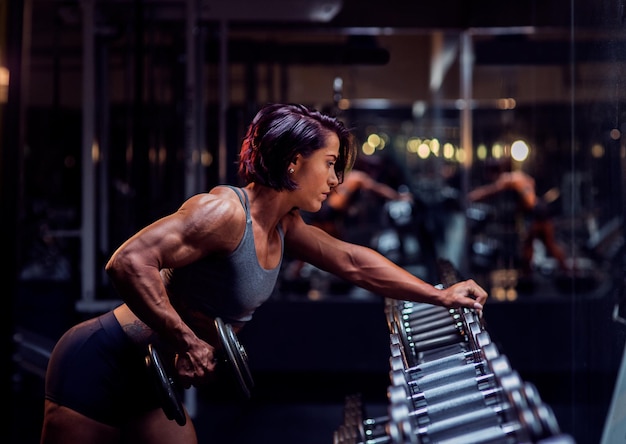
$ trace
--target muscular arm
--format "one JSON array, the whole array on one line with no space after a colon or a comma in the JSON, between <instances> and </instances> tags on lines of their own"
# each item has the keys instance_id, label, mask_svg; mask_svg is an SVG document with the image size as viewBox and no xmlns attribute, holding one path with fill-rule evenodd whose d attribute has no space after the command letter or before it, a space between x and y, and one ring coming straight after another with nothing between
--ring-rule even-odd
<instances>
[{"instance_id":1,"label":"muscular arm","mask_svg":"<svg viewBox=\"0 0 626 444\"><path fill-rule=\"evenodd\" d=\"M366 173L358 170L352 170L347 176L344 182L338 186L334 193L329 198L329 205L334 208L341 210L345 209L348 204L350 195L361 189L368 191L389 200L413 200L409 193L401 193L387 185L374 179Z\"/></svg>"},{"instance_id":2,"label":"muscular arm","mask_svg":"<svg viewBox=\"0 0 626 444\"><path fill-rule=\"evenodd\" d=\"M315 227L305 224L296 211L283 219L283 224L286 229L285 246L290 256L303 260L383 297L429 303L449 307L466 307L480 310L487 298L487 293L472 280L465 281L448 288L440 290L416 277L372 249L340 241Z\"/></svg>"},{"instance_id":3,"label":"muscular arm","mask_svg":"<svg viewBox=\"0 0 626 444\"><path fill-rule=\"evenodd\" d=\"M183 321L170 302L160 275L161 268L184 266L208 254L233 251L244 231L245 217L240 204L222 191L215 194L205 194L194 196L187 201L174 213L156 221L143 229L130 238L115 251L106 265L105 270L122 298L136 315L163 338L183 350L189 348L197 339L194 333Z\"/></svg>"},{"instance_id":4,"label":"muscular arm","mask_svg":"<svg viewBox=\"0 0 626 444\"><path fill-rule=\"evenodd\" d=\"M520 197L523 208L529 209L533 208L536 202L535 185L534 179L528 175L520 171L508 173L502 173L495 182L476 188L468 193L468 201L473 202L485 199L498 193L505 190L514 190Z\"/></svg>"},{"instance_id":5,"label":"muscular arm","mask_svg":"<svg viewBox=\"0 0 626 444\"><path fill-rule=\"evenodd\" d=\"M493 183L481 186L474 189L468 193L468 201L473 202L483 200L500 192L504 190L505 186L503 182L498 181Z\"/></svg>"},{"instance_id":6,"label":"muscular arm","mask_svg":"<svg viewBox=\"0 0 626 444\"><path fill-rule=\"evenodd\" d=\"M376 180L364 173L361 173L362 177L360 178L361 184L361 188L372 192L388 200L399 200L407 197L406 194L402 194L390 186ZM358 172L354 171L349 174L354 174Z\"/></svg>"}]
</instances>

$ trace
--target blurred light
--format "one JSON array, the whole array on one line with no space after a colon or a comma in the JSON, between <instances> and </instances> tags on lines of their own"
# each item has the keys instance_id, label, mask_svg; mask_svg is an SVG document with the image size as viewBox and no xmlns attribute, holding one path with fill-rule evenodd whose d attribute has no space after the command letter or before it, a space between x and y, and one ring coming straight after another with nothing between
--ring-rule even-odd
<instances>
[{"instance_id":1,"label":"blurred light","mask_svg":"<svg viewBox=\"0 0 626 444\"><path fill-rule=\"evenodd\" d=\"M211 153L207 150L203 150L201 156L201 161L203 166L208 167L213 164L213 157Z\"/></svg>"},{"instance_id":2,"label":"blurred light","mask_svg":"<svg viewBox=\"0 0 626 444\"><path fill-rule=\"evenodd\" d=\"M427 109L427 104L423 101L417 101L413 103L412 109L412 113L414 118L422 118L425 113Z\"/></svg>"},{"instance_id":3,"label":"blurred light","mask_svg":"<svg viewBox=\"0 0 626 444\"><path fill-rule=\"evenodd\" d=\"M518 296L517 292L515 288L508 288L505 293L506 295L506 300L509 301L513 301L517 300L517 296Z\"/></svg>"},{"instance_id":4,"label":"blurred light","mask_svg":"<svg viewBox=\"0 0 626 444\"><path fill-rule=\"evenodd\" d=\"M333 82L333 89L338 92L342 90L343 88L343 79L340 77L335 77L334 81Z\"/></svg>"},{"instance_id":5,"label":"blurred light","mask_svg":"<svg viewBox=\"0 0 626 444\"><path fill-rule=\"evenodd\" d=\"M456 152L456 158L457 162L461 163L461 164L465 163L467 155L466 154L465 149L461 148L459 148Z\"/></svg>"},{"instance_id":6,"label":"blurred light","mask_svg":"<svg viewBox=\"0 0 626 444\"><path fill-rule=\"evenodd\" d=\"M529 154L530 149L525 141L521 140L515 140L511 146L511 157L515 160L520 162L526 160Z\"/></svg>"},{"instance_id":7,"label":"blurred light","mask_svg":"<svg viewBox=\"0 0 626 444\"><path fill-rule=\"evenodd\" d=\"M375 152L375 148L370 145L369 143L365 142L364 144L363 142L361 149L363 153L367 155L371 155Z\"/></svg>"},{"instance_id":8,"label":"blurred light","mask_svg":"<svg viewBox=\"0 0 626 444\"><path fill-rule=\"evenodd\" d=\"M350 108L350 101L347 99L343 98L339 100L337 104L338 108L342 110L346 110Z\"/></svg>"},{"instance_id":9,"label":"blurred light","mask_svg":"<svg viewBox=\"0 0 626 444\"><path fill-rule=\"evenodd\" d=\"M485 144L479 144L477 148L476 154L478 159L483 160L485 160L487 156L487 148Z\"/></svg>"},{"instance_id":10,"label":"blurred light","mask_svg":"<svg viewBox=\"0 0 626 444\"><path fill-rule=\"evenodd\" d=\"M100 158L100 153L99 144L98 142L94 140L92 144L91 155L92 155L92 159L94 162L98 162Z\"/></svg>"},{"instance_id":11,"label":"blurred light","mask_svg":"<svg viewBox=\"0 0 626 444\"><path fill-rule=\"evenodd\" d=\"M367 141L368 144L375 148L379 147L382 141L379 135L374 133L368 136Z\"/></svg>"},{"instance_id":12,"label":"blurred light","mask_svg":"<svg viewBox=\"0 0 626 444\"><path fill-rule=\"evenodd\" d=\"M327 22L333 19L338 13L341 10L343 2L341 1L324 1L326 2L321 2L313 7L310 12L309 17L312 21Z\"/></svg>"},{"instance_id":13,"label":"blurred light","mask_svg":"<svg viewBox=\"0 0 626 444\"><path fill-rule=\"evenodd\" d=\"M203 0L203 10L207 11L212 20L249 21L259 22L263 21L278 22L299 22L303 20L318 22L330 22L339 12L343 6L343 0L268 0L256 2L252 2L245 0L232 0L228 1L214 0Z\"/></svg>"},{"instance_id":14,"label":"blurred light","mask_svg":"<svg viewBox=\"0 0 626 444\"><path fill-rule=\"evenodd\" d=\"M443 154L444 158L448 159L452 159L453 158L455 153L455 149L453 145L450 143L445 143L443 147Z\"/></svg>"},{"instance_id":15,"label":"blurred light","mask_svg":"<svg viewBox=\"0 0 626 444\"><path fill-rule=\"evenodd\" d=\"M159 165L163 165L166 163L167 157L167 151L165 146L161 146L159 149Z\"/></svg>"},{"instance_id":16,"label":"blurred light","mask_svg":"<svg viewBox=\"0 0 626 444\"><path fill-rule=\"evenodd\" d=\"M8 100L8 89L10 77L9 71L6 67L0 66L0 103L6 103Z\"/></svg>"},{"instance_id":17,"label":"blurred light","mask_svg":"<svg viewBox=\"0 0 626 444\"><path fill-rule=\"evenodd\" d=\"M341 100L343 97L343 79L340 77L336 77L333 82L333 91L334 93L333 98L334 102L338 104Z\"/></svg>"},{"instance_id":18,"label":"blurred light","mask_svg":"<svg viewBox=\"0 0 626 444\"><path fill-rule=\"evenodd\" d=\"M514 109L516 107L516 103L515 99L511 98L503 98L497 100L497 107L502 110Z\"/></svg>"},{"instance_id":19,"label":"blurred light","mask_svg":"<svg viewBox=\"0 0 626 444\"><path fill-rule=\"evenodd\" d=\"M595 143L592 147L591 149L591 153L594 158L600 158L604 156L605 151L604 147L600 144L599 143Z\"/></svg>"},{"instance_id":20,"label":"blurred light","mask_svg":"<svg viewBox=\"0 0 626 444\"><path fill-rule=\"evenodd\" d=\"M497 143L495 143L492 147L492 157L496 159L498 159L502 157L504 153L504 148L501 144Z\"/></svg>"},{"instance_id":21,"label":"blurred light","mask_svg":"<svg viewBox=\"0 0 626 444\"><path fill-rule=\"evenodd\" d=\"M621 133L619 129L615 128L610 131L610 136L613 140L617 140L620 139L621 135Z\"/></svg>"},{"instance_id":22,"label":"blurred light","mask_svg":"<svg viewBox=\"0 0 626 444\"><path fill-rule=\"evenodd\" d=\"M428 158L431 152L430 148L428 144L424 142L425 143L420 144L417 149L417 153L420 158L424 159Z\"/></svg>"},{"instance_id":23,"label":"blurred light","mask_svg":"<svg viewBox=\"0 0 626 444\"><path fill-rule=\"evenodd\" d=\"M133 159L133 146L131 142L129 142L126 148L125 154L126 162L127 164L131 164Z\"/></svg>"},{"instance_id":24,"label":"blurred light","mask_svg":"<svg viewBox=\"0 0 626 444\"><path fill-rule=\"evenodd\" d=\"M407 145L407 151L411 152L412 153L417 153L418 149L422 142L421 139L415 138L410 138L407 142L406 147Z\"/></svg>"},{"instance_id":25,"label":"blurred light","mask_svg":"<svg viewBox=\"0 0 626 444\"><path fill-rule=\"evenodd\" d=\"M430 149L432 153L436 156L440 155L439 154L440 148L440 142L437 140L439 139L432 139L430 142Z\"/></svg>"}]
</instances>

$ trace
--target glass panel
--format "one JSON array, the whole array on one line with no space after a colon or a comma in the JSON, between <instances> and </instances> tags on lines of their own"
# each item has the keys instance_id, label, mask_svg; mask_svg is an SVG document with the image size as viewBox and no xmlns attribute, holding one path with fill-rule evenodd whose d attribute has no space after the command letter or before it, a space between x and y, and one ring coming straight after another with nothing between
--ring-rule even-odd
<instances>
[{"instance_id":1,"label":"glass panel","mask_svg":"<svg viewBox=\"0 0 626 444\"><path fill-rule=\"evenodd\" d=\"M187 2L85 2L97 9L92 38L85 40L82 2L30 2L25 14L23 103L6 106L4 71L0 69L0 106L23 113L23 170L16 261L19 281L16 325L56 339L74 319L86 262L96 264L97 298L108 299L114 293L100 274L103 262L118 244L146 223L176 208L191 187L208 188L222 180L220 165L227 165L227 182L236 182L234 162L243 130L260 104L270 101L299 102L338 114L354 132L361 153L358 167L389 187L411 195L410 203L364 190L351 202L338 227L346 239L373 247L428 282L438 282L435 259L444 257L488 289L492 298L484 311L488 329L524 379L532 381L557 414L561 428L582 443L600 441L623 354L626 307L624 284L624 210L626 182L625 42L623 2L533 2L532 14L526 14L523 3L485 10L456 8L434 14L405 14L409 4L385 14L367 2L348 2L338 25L229 23L201 19L194 37L196 80L189 84ZM316 270L286 261L286 272L277 289L276 301L325 301L347 295L354 302L380 302ZM85 177L94 188L93 262L81 258ZM94 59L94 103L82 103L83 55L88 46ZM95 143L86 149L81 139L86 107L94 117ZM379 14L400 16L401 26L384 28L371 23ZM349 17L364 7L369 14L366 28L355 27ZM82 174L84 156L94 156L94 177ZM505 188L498 194L480 196L476 190L498 184ZM226 65L220 64L220 47L225 42L229 52ZM521 198L535 195L536 201L525 206ZM189 150L191 140L198 141L199 151ZM195 115L195 127L185 120ZM314 306L322 316L324 305Z\"/></svg>"}]
</instances>

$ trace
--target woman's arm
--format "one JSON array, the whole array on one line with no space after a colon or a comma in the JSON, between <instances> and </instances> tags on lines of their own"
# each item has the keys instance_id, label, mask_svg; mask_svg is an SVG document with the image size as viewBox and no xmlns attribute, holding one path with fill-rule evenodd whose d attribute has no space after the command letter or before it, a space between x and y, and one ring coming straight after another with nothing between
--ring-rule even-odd
<instances>
[{"instance_id":1,"label":"woman's arm","mask_svg":"<svg viewBox=\"0 0 626 444\"><path fill-rule=\"evenodd\" d=\"M283 219L286 233L285 242L286 251L290 256L307 262L319 268L332 273L354 284L381 296L394 299L423 302L450 307L465 307L481 310L488 296L487 292L470 279L445 289L438 289L413 275L370 248L344 242L329 235L322 230L306 224L296 211Z\"/></svg>"},{"instance_id":2,"label":"woman's arm","mask_svg":"<svg viewBox=\"0 0 626 444\"><path fill-rule=\"evenodd\" d=\"M189 377L194 374L199 377L212 368L213 348L200 339L186 323L172 305L160 275L160 269L184 266L208 254L233 251L244 233L245 215L239 201L226 196L218 196L211 194L202 194L190 198L174 213L157 220L134 235L121 245L112 255L105 268L114 286L126 304L138 318L156 332L165 341L173 346L183 358L181 363L188 367L187 372ZM184 370L181 376L186 375Z\"/></svg>"}]
</instances>

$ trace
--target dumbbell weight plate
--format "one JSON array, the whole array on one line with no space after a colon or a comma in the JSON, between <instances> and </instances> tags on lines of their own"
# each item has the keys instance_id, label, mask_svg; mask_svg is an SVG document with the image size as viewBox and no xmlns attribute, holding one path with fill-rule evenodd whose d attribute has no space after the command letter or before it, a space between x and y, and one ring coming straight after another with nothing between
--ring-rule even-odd
<instances>
[{"instance_id":1,"label":"dumbbell weight plate","mask_svg":"<svg viewBox=\"0 0 626 444\"><path fill-rule=\"evenodd\" d=\"M249 400L254 383L247 363L248 359L244 348L239 342L231 325L223 322L221 318L215 318L216 329L222 348L224 357L217 360L227 366L237 383L238 387L245 398ZM168 419L175 420L181 426L185 425L186 421L183 404L178 395L178 389L173 378L168 376L159 354L153 344L148 344L148 354L144 359L154 378L161 401L161 405Z\"/></svg>"},{"instance_id":2,"label":"dumbbell weight plate","mask_svg":"<svg viewBox=\"0 0 626 444\"><path fill-rule=\"evenodd\" d=\"M251 391L254 386L254 382L248 364L248 358L245 350L238 340L231 325L225 324L221 318L217 317L215 320L216 329L223 349L226 355L225 361L231 369L233 374L242 394L247 399L251 397Z\"/></svg>"},{"instance_id":3,"label":"dumbbell weight plate","mask_svg":"<svg viewBox=\"0 0 626 444\"><path fill-rule=\"evenodd\" d=\"M158 390L162 407L168 419L176 421L181 426L186 425L186 417L182 402L177 393L177 388L174 380L167 375L161 359L155 347L152 344L148 344L148 356L146 356L146 363L152 374Z\"/></svg>"}]
</instances>

